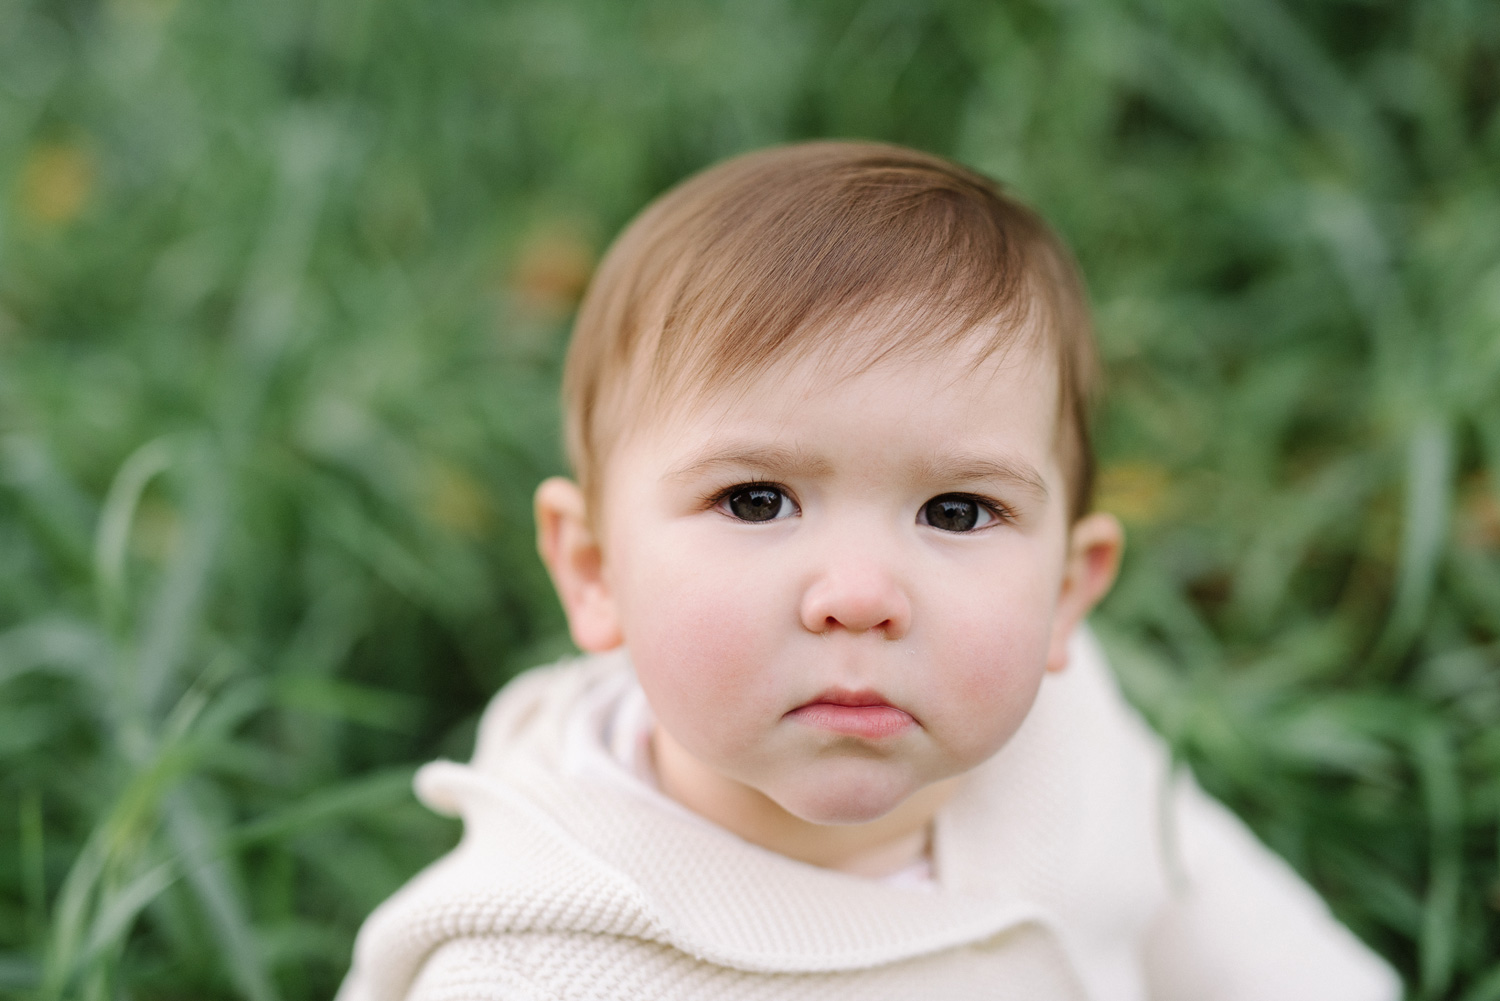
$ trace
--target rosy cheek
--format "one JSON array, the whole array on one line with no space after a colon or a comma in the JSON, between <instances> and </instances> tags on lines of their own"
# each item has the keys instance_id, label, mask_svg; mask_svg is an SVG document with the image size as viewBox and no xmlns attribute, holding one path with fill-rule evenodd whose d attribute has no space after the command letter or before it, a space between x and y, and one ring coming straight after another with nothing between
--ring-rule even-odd
<instances>
[{"instance_id":1,"label":"rosy cheek","mask_svg":"<svg viewBox=\"0 0 1500 1001\"><path fill-rule=\"evenodd\" d=\"M739 727L768 711L768 641L772 638L764 612L738 588L711 574L684 572L640 581L639 601L627 609L627 641L641 681L661 722L681 741L698 751L708 751L704 744L739 744Z\"/></svg>"},{"instance_id":2,"label":"rosy cheek","mask_svg":"<svg viewBox=\"0 0 1500 1001\"><path fill-rule=\"evenodd\" d=\"M933 660L946 668L933 674L934 695L941 694L934 707L934 718L940 718L952 752L959 757L985 758L1013 734L1030 707L1044 671L1051 607L1035 592L1003 587L973 590L951 596L953 616Z\"/></svg>"}]
</instances>

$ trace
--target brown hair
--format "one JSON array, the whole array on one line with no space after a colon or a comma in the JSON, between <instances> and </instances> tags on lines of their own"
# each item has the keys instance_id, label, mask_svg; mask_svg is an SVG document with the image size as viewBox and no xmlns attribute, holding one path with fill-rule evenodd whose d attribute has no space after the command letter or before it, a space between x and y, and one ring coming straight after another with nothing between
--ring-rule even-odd
<instances>
[{"instance_id":1,"label":"brown hair","mask_svg":"<svg viewBox=\"0 0 1500 1001\"><path fill-rule=\"evenodd\" d=\"M657 199L627 227L602 261L581 306L567 360L563 386L569 457L592 509L604 456L619 435L627 405L638 415L663 402L742 384L777 357L810 352L842 328L832 320L885 315L865 363L906 351L936 352L956 347L993 320L995 331L982 346L986 356L1015 342L1017 331L1027 329L1056 353L1060 380L1060 446L1069 481L1069 514L1075 520L1089 510L1094 470L1087 418L1098 366L1083 284L1065 246L1037 214L1005 195L993 181L941 158L892 145L853 142L812 142L746 154L698 173Z\"/></svg>"}]
</instances>

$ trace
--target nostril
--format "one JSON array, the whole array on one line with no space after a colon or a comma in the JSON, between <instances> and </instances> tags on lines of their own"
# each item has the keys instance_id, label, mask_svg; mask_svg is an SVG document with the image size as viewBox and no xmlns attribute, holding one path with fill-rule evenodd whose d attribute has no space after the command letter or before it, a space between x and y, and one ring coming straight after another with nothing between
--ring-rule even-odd
<instances>
[{"instance_id":1,"label":"nostril","mask_svg":"<svg viewBox=\"0 0 1500 1001\"><path fill-rule=\"evenodd\" d=\"M828 615L824 621L825 629L830 630L840 629L852 632L880 631L889 633L894 627L892 620L887 618L871 625L862 626L858 625L850 625L834 615Z\"/></svg>"}]
</instances>

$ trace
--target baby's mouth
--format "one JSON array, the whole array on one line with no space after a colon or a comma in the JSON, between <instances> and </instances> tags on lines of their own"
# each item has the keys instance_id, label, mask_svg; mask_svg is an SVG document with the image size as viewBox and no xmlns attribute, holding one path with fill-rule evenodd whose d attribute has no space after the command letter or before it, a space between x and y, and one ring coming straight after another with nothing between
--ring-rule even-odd
<instances>
[{"instance_id":1,"label":"baby's mouth","mask_svg":"<svg viewBox=\"0 0 1500 1001\"><path fill-rule=\"evenodd\" d=\"M917 725L916 720L907 712L888 703L879 693L868 690L852 691L834 688L786 714L786 718L795 720L805 725L843 735L870 740L881 740L896 737Z\"/></svg>"}]
</instances>

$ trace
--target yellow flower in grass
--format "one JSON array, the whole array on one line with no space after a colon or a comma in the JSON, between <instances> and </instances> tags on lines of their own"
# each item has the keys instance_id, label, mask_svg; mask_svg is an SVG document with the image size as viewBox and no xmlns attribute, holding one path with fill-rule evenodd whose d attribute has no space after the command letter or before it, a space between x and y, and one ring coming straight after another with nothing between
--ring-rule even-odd
<instances>
[{"instance_id":1,"label":"yellow flower in grass","mask_svg":"<svg viewBox=\"0 0 1500 1001\"><path fill-rule=\"evenodd\" d=\"M1172 503L1171 479L1168 472L1162 465L1141 461L1133 461L1112 465L1101 470L1096 485L1096 508L1112 513L1127 523L1148 524L1157 521L1167 513Z\"/></svg>"},{"instance_id":2,"label":"yellow flower in grass","mask_svg":"<svg viewBox=\"0 0 1500 1001\"><path fill-rule=\"evenodd\" d=\"M456 465L436 459L428 466L425 490L425 514L433 523L459 534L475 538L483 536L492 518L492 505L485 490L468 471Z\"/></svg>"},{"instance_id":3,"label":"yellow flower in grass","mask_svg":"<svg viewBox=\"0 0 1500 1001\"><path fill-rule=\"evenodd\" d=\"M1491 551L1500 549L1500 501L1487 476L1481 473L1468 478L1461 489L1458 506L1457 530L1456 534L1460 544L1468 548Z\"/></svg>"},{"instance_id":4,"label":"yellow flower in grass","mask_svg":"<svg viewBox=\"0 0 1500 1001\"><path fill-rule=\"evenodd\" d=\"M85 151L73 144L47 144L36 147L28 156L18 177L17 194L21 215L36 223L49 226L65 226L78 217L87 206L94 187L95 173L92 161Z\"/></svg>"},{"instance_id":5,"label":"yellow flower in grass","mask_svg":"<svg viewBox=\"0 0 1500 1001\"><path fill-rule=\"evenodd\" d=\"M535 229L520 245L511 281L519 306L531 313L551 317L563 316L575 306L585 290L595 264L592 248L580 229L562 222Z\"/></svg>"}]
</instances>

